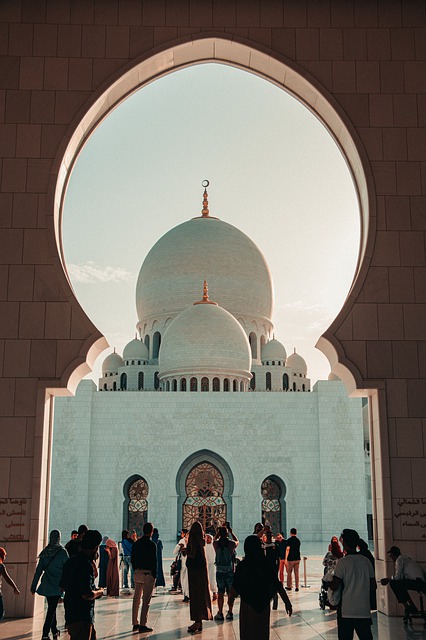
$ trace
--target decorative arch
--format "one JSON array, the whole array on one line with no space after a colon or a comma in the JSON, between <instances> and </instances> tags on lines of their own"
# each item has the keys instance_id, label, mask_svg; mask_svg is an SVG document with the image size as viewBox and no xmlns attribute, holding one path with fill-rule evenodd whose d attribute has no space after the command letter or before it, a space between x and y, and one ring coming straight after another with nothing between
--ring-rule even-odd
<instances>
[{"instance_id":1,"label":"decorative arch","mask_svg":"<svg viewBox=\"0 0 426 640\"><path fill-rule=\"evenodd\" d=\"M287 373L284 373L283 376L283 389L284 391L288 391L289 387L289 378Z\"/></svg>"},{"instance_id":2,"label":"decorative arch","mask_svg":"<svg viewBox=\"0 0 426 640\"><path fill-rule=\"evenodd\" d=\"M152 345L152 358L154 359L158 359L158 356L161 344L161 334L158 330L153 334Z\"/></svg>"},{"instance_id":3,"label":"decorative arch","mask_svg":"<svg viewBox=\"0 0 426 640\"><path fill-rule=\"evenodd\" d=\"M126 373L122 373L120 377L120 389L123 390L127 390L127 375Z\"/></svg>"},{"instance_id":4,"label":"decorative arch","mask_svg":"<svg viewBox=\"0 0 426 640\"><path fill-rule=\"evenodd\" d=\"M123 511L123 528L131 531L135 529L139 538L143 533L143 526L148 520L148 501L149 487L147 482L141 475L132 475L125 483L123 489L124 496Z\"/></svg>"},{"instance_id":5,"label":"decorative arch","mask_svg":"<svg viewBox=\"0 0 426 640\"><path fill-rule=\"evenodd\" d=\"M255 332L251 332L249 335L249 341L251 349L252 357L253 359L257 359L258 356L257 351L257 336Z\"/></svg>"},{"instance_id":6,"label":"decorative arch","mask_svg":"<svg viewBox=\"0 0 426 640\"><path fill-rule=\"evenodd\" d=\"M261 483L261 491L262 501L261 505L262 513L262 523L270 525L274 535L281 531L286 538L286 503L285 501L286 487L283 481L278 476L270 475Z\"/></svg>"},{"instance_id":7,"label":"decorative arch","mask_svg":"<svg viewBox=\"0 0 426 640\"><path fill-rule=\"evenodd\" d=\"M176 488L178 505L177 512L177 531L192 520L205 518L209 523L207 527L211 527L211 522L215 522L215 526L228 520L232 522L232 498L234 487L233 475L227 462L219 455L209 450L201 450L188 457L182 464L178 471L176 479Z\"/></svg>"}]
</instances>

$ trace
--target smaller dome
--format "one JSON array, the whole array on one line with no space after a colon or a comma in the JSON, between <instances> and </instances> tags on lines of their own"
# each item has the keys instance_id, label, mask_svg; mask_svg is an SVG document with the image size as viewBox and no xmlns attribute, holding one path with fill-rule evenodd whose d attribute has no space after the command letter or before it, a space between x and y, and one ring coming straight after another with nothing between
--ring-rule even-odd
<instances>
[{"instance_id":1,"label":"smaller dome","mask_svg":"<svg viewBox=\"0 0 426 640\"><path fill-rule=\"evenodd\" d=\"M147 346L139 339L135 338L128 343L125 347L123 351L123 360L148 360L149 356Z\"/></svg>"},{"instance_id":2,"label":"smaller dome","mask_svg":"<svg viewBox=\"0 0 426 640\"><path fill-rule=\"evenodd\" d=\"M227 374L238 375L250 380L251 360L251 351L247 336L238 321L227 311L208 299L207 285L205 281L203 300L187 308L176 317L167 328L161 344L159 356L160 379L165 376L194 374L207 375Z\"/></svg>"},{"instance_id":3,"label":"smaller dome","mask_svg":"<svg viewBox=\"0 0 426 640\"><path fill-rule=\"evenodd\" d=\"M268 342L262 347L261 354L261 361L280 361L284 364L287 358L286 350L285 349L281 342L278 341L274 338Z\"/></svg>"},{"instance_id":4,"label":"smaller dome","mask_svg":"<svg viewBox=\"0 0 426 640\"><path fill-rule=\"evenodd\" d=\"M117 373L119 368L124 365L123 359L114 351L113 353L106 357L102 365L102 374L109 373Z\"/></svg>"},{"instance_id":5,"label":"smaller dome","mask_svg":"<svg viewBox=\"0 0 426 640\"><path fill-rule=\"evenodd\" d=\"M292 369L296 373L307 374L307 365L304 359L298 354L294 351L295 352L288 357L286 362L286 366Z\"/></svg>"}]
</instances>

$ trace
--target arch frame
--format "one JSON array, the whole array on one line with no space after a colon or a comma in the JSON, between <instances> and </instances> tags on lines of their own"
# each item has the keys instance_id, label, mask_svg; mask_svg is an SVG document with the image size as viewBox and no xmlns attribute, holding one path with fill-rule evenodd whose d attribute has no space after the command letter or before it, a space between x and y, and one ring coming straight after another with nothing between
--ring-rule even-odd
<instances>
[{"instance_id":1,"label":"arch frame","mask_svg":"<svg viewBox=\"0 0 426 640\"><path fill-rule=\"evenodd\" d=\"M167 74L192 65L212 62L230 65L255 74L276 85L304 104L324 125L340 149L354 181L361 215L361 243L355 275L349 292L340 312L332 324L318 341L317 346L328 357L333 373L336 366L349 394L364 386L360 373L354 364L346 359L333 334L349 312L364 281L372 255L376 224L375 194L371 168L363 145L353 125L340 105L325 87L295 62L263 46L233 35L214 32L204 32L199 34L178 38L171 43L152 49L123 66L98 88L78 112L63 138L54 161L49 183L48 198L48 233L51 253L60 280L72 306L85 314L75 296L66 270L61 233L63 206L70 175L80 152L93 131L108 114L130 95L144 86ZM98 354L109 345L92 324L93 341ZM86 372L91 363L82 362L80 357L79 365ZM70 379L77 366L70 365L67 370ZM66 380L64 375L63 386L68 387L70 380Z\"/></svg>"}]
</instances>

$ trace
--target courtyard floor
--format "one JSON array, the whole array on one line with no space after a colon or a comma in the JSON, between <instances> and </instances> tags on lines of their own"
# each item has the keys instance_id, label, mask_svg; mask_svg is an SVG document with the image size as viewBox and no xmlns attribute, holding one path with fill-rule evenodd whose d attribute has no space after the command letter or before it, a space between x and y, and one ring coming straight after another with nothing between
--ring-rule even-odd
<instances>
[{"instance_id":1,"label":"courtyard floor","mask_svg":"<svg viewBox=\"0 0 426 640\"><path fill-rule=\"evenodd\" d=\"M160 589L152 600L147 624L153 628L152 633L138 634L132 633L131 618L132 595L123 591L120 598L102 598L95 603L97 640L121 640L125 638L160 640L179 640L194 637L186 631L191 622L189 618L189 605L183 603L181 595L170 595L167 590ZM322 570L322 556L309 556L307 564L309 578L306 587L301 587L299 594L293 591L289 593L293 606L293 614L291 618L286 617L283 602L279 602L278 611L271 611L271 640L337 640L336 614L328 610L320 611L318 604L318 594ZM421 620L415 620L412 627L403 625L402 618L390 618L379 613L373 613L373 640L426 640L426 629ZM40 640L42 633L43 615L37 617L17 620L6 620L0 624L0 640ZM234 620L230 622L205 622L201 638L205 640L238 640L239 636L238 628L239 600L237 600L234 609ZM58 606L58 619L63 630L63 605ZM164 568L170 568L171 558L164 558ZM63 640L70 638L65 631L61 633ZM218 610L214 604L214 613Z\"/></svg>"}]
</instances>

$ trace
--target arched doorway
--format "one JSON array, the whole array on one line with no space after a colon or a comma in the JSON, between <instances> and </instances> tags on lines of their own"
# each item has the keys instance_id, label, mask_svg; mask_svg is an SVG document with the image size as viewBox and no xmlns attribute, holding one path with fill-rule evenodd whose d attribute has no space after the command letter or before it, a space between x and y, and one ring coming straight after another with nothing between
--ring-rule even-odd
<instances>
[{"instance_id":1,"label":"arched doorway","mask_svg":"<svg viewBox=\"0 0 426 640\"><path fill-rule=\"evenodd\" d=\"M286 504L284 499L285 495L285 486L283 482L275 476L271 475L262 482L261 488L262 504L261 502L262 516L262 523L270 526L274 535L281 531L286 537Z\"/></svg>"},{"instance_id":2,"label":"arched doorway","mask_svg":"<svg viewBox=\"0 0 426 640\"><path fill-rule=\"evenodd\" d=\"M139 538L143 533L143 526L148 520L148 499L149 488L148 484L144 478L140 476L132 476L125 484L124 488L125 502L124 500L123 528L130 531L135 530Z\"/></svg>"},{"instance_id":3,"label":"arched doorway","mask_svg":"<svg viewBox=\"0 0 426 640\"><path fill-rule=\"evenodd\" d=\"M232 497L234 485L233 476L230 468L226 461L219 455L209 450L202 450L191 455L183 462L177 474L176 482L177 494L177 530L184 528L189 528L194 521L198 520L206 530L211 530L227 521L232 521Z\"/></svg>"},{"instance_id":4,"label":"arched doorway","mask_svg":"<svg viewBox=\"0 0 426 640\"><path fill-rule=\"evenodd\" d=\"M195 465L187 475L185 484L186 496L183 506L182 517L182 527L188 530L195 521L200 522L204 531L214 531L219 526L227 520L227 510L225 501L223 500L224 484L224 479L218 468L210 462L205 461Z\"/></svg>"}]
</instances>

